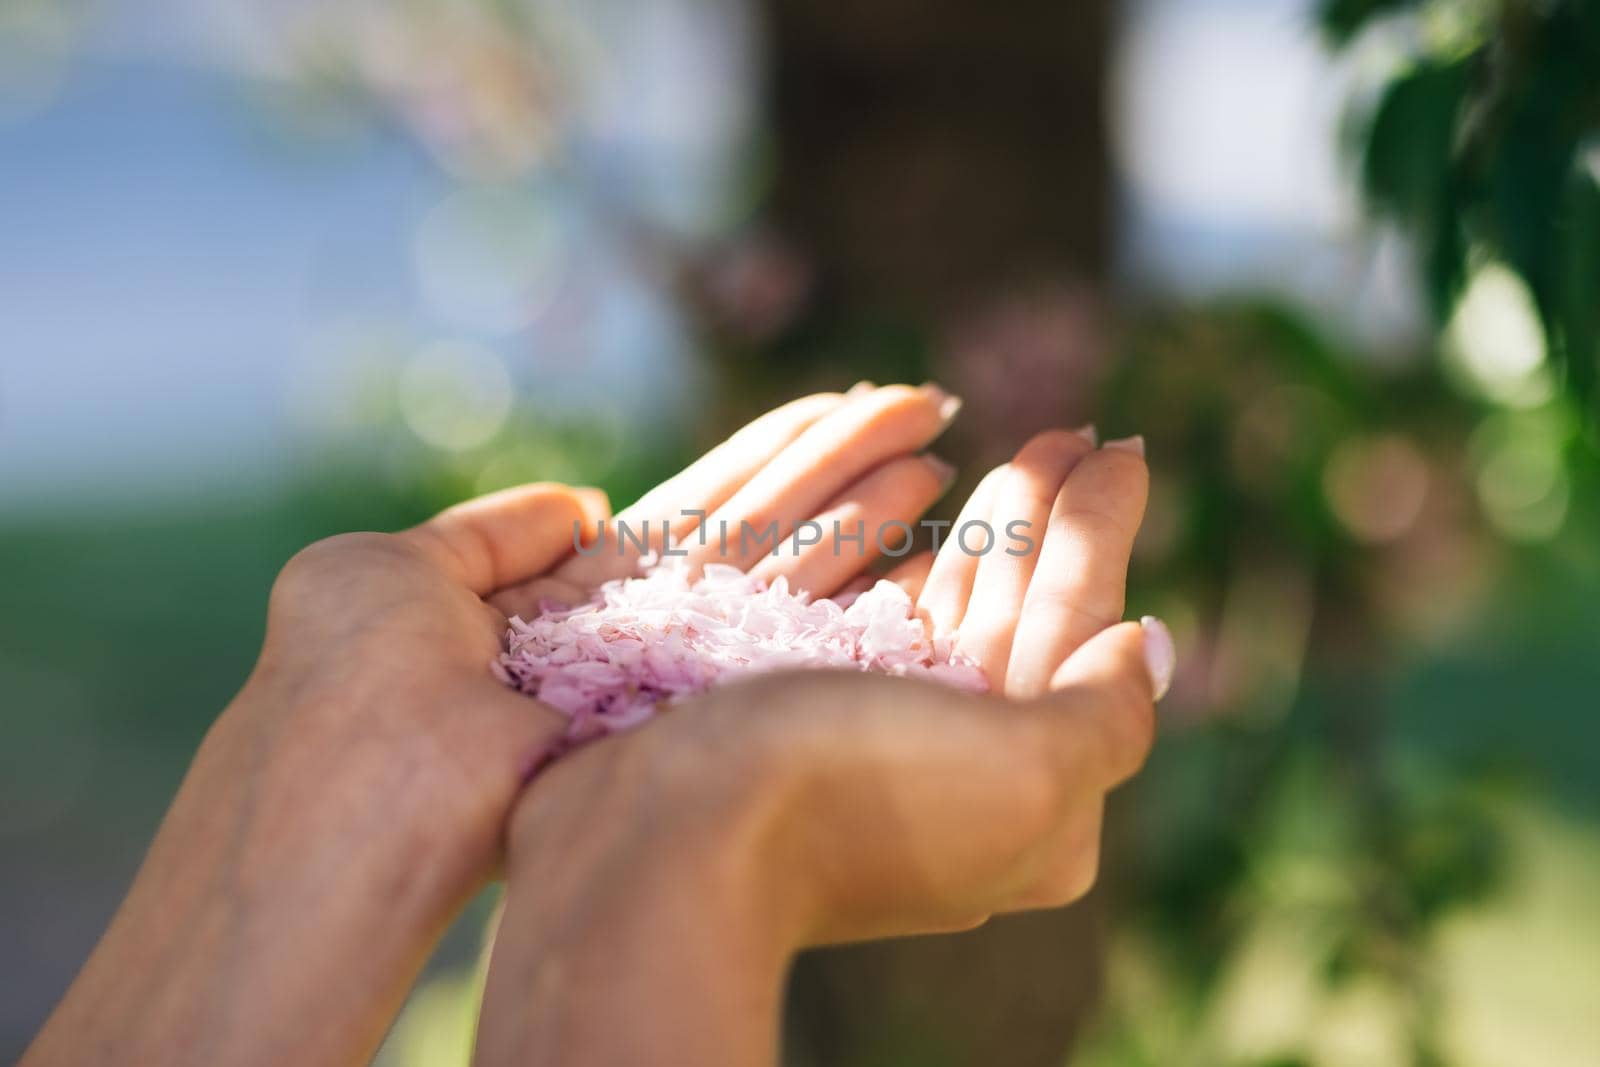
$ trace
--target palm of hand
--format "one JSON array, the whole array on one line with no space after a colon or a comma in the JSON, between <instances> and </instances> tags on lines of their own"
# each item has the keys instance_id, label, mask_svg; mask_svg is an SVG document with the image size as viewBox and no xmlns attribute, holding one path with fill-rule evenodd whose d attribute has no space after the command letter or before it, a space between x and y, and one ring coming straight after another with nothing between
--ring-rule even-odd
<instances>
[{"instance_id":1,"label":"palm of hand","mask_svg":"<svg viewBox=\"0 0 1600 1067\"><path fill-rule=\"evenodd\" d=\"M269 741L293 758L271 760L290 793L310 779L348 782L351 777L317 752L367 752L374 767L416 768L435 806L449 812L453 837L472 842L481 868L493 860L504 818L529 774L563 734L567 721L557 712L504 688L487 670L505 631L507 614L532 612L543 598L578 601L602 581L633 571L639 552L619 550L612 530L591 555L574 555L574 528L592 530L609 512L602 493L553 485L529 485L469 502L399 535L349 534L317 543L290 562L273 590L266 644L245 696L218 732L243 743L222 747L244 763L248 752ZM914 518L942 491L939 465L911 453L940 432L950 415L949 398L933 388L893 387L803 398L764 416L622 514L638 528L649 518L658 548L664 519L675 523L678 537L694 511L737 529L742 521L779 521L785 534L801 519L820 514L855 514L874 521ZM725 554L713 538L696 556L746 566L773 567L824 591L851 578L871 561L809 553L776 561L741 554L737 540ZM395 785L386 779L366 785L380 791ZM296 707L290 730L283 707Z\"/></svg>"}]
</instances>

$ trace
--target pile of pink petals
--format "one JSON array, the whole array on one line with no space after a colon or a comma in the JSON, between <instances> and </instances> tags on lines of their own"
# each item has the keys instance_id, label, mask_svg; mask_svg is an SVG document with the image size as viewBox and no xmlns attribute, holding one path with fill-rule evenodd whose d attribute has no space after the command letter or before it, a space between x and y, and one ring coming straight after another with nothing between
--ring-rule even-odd
<instances>
[{"instance_id":1,"label":"pile of pink petals","mask_svg":"<svg viewBox=\"0 0 1600 1067\"><path fill-rule=\"evenodd\" d=\"M709 564L700 579L691 581L686 567L670 563L648 568L642 576L606 582L589 604L546 611L530 621L511 618L507 649L492 666L502 681L566 714L571 720L566 739L568 746L645 722L662 706L747 674L795 669L830 668L926 678L976 692L988 688L981 668L952 649L949 639L931 639L903 589L885 580L846 603L790 592L783 577L767 586L731 566Z\"/></svg>"}]
</instances>

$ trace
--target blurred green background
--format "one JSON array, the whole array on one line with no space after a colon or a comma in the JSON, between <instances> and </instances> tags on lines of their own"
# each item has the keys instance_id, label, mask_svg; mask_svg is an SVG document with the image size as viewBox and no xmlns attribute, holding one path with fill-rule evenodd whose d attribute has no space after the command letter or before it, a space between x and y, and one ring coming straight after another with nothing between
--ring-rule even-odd
<instances>
[{"instance_id":1,"label":"blurred green background","mask_svg":"<svg viewBox=\"0 0 1600 1067\"><path fill-rule=\"evenodd\" d=\"M1035 429L1096 419L1105 433L1145 432L1155 480L1129 607L1169 619L1183 660L1152 766L1114 805L1102 884L1084 904L963 936L820 954L801 961L786 1042L793 1063L1580 1066L1600 1063L1600 517L1595 383L1600 322L1600 5L1569 0L1190 0L834 5L805 0L330 0L320 3L6 0L0 18L0 1056L17 1056L101 931L202 732L250 667L274 571L305 542L344 529L398 527L464 496L538 477L595 483L624 501L770 402L863 379L941 380L968 402L943 449L964 471L952 500ZM487 897L453 931L382 1054L395 1067L464 1063Z\"/></svg>"}]
</instances>

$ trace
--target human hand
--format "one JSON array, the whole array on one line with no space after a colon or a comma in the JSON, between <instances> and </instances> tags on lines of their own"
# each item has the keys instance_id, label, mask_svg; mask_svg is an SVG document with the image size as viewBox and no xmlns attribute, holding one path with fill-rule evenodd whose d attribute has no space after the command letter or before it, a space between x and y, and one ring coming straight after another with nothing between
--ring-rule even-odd
<instances>
[{"instance_id":1,"label":"human hand","mask_svg":"<svg viewBox=\"0 0 1600 1067\"><path fill-rule=\"evenodd\" d=\"M266 639L255 672L209 731L123 905L88 963L24 1059L26 1065L271 1063L348 1064L369 1059L439 933L498 860L503 818L524 779L524 761L563 726L559 714L504 690L487 672L504 621L480 599L501 585L544 570L571 551L573 524L603 513L604 500L592 492L537 484L462 505L403 535L349 534L314 544L286 565L272 591Z\"/></svg>"},{"instance_id":2,"label":"human hand","mask_svg":"<svg viewBox=\"0 0 1600 1067\"><path fill-rule=\"evenodd\" d=\"M543 596L577 593L633 561L624 554L571 558L576 525L591 528L607 511L598 492L537 484L470 502L400 535L350 534L314 544L290 562L274 587L264 648L253 676L210 731L123 908L80 977L29 1053L28 1065L122 1061L356 1063L371 1055L438 933L498 863L504 820L530 769L566 729L563 716L500 685L486 668L501 645L505 614ZM937 389L894 388L810 397L768 415L636 505L636 515L693 508L790 524L824 506L914 518L943 489L939 463L908 455L944 428L951 404ZM129 995L127 975L151 976L141 995Z\"/></svg>"},{"instance_id":3,"label":"human hand","mask_svg":"<svg viewBox=\"0 0 1600 1067\"><path fill-rule=\"evenodd\" d=\"M754 420L699 460L619 513L594 545L545 574L497 593L490 601L508 616L536 614L542 601L579 604L602 582L635 574L641 553L638 543L617 533L624 526L657 553L666 548L665 530L692 567L712 562L735 566L769 582L780 576L816 597L831 596L864 571L881 553L876 532L895 522L913 524L948 487L953 471L943 460L918 452L944 431L959 409L959 401L932 384L916 387L862 383L845 394L816 394L790 402ZM848 553L830 537L795 550L794 528L808 520L831 534L835 522L848 531L860 524L869 534Z\"/></svg>"},{"instance_id":4,"label":"human hand","mask_svg":"<svg viewBox=\"0 0 1600 1067\"><path fill-rule=\"evenodd\" d=\"M1153 700L1171 676L1171 642L1158 622L1101 627L1121 612L1126 558L1145 498L1143 458L1127 446L1093 452L1087 440L1059 434L1038 438L982 486L964 516L1034 520L1043 542L1031 564L966 557L935 565L919 591L919 604L945 633L962 621L962 645L993 674L998 695L979 697L879 676L779 675L712 691L639 730L584 750L550 771L521 803L512 826L509 903L495 951L480 1037L480 1062L629 1062L670 1044L686 1062L756 1062L769 1058L783 964L804 944L969 927L995 912L1065 903L1084 893L1095 877L1103 794L1138 768L1151 741ZM597 1029L583 1020L607 1017L588 989L633 1004L628 1025ZM694 971L694 994L675 994L675 976ZM560 997L543 995L553 973L562 975Z\"/></svg>"},{"instance_id":5,"label":"human hand","mask_svg":"<svg viewBox=\"0 0 1600 1067\"><path fill-rule=\"evenodd\" d=\"M1052 672L1081 644L1123 617L1128 565L1149 492L1142 437L1114 441L1097 450L1092 426L1078 431L1051 430L1034 436L1005 464L990 471L981 481L934 553L923 553L896 567L888 577L905 587L934 636L955 637L955 648L983 668L993 691L1017 698L1034 698L1049 688Z\"/></svg>"}]
</instances>

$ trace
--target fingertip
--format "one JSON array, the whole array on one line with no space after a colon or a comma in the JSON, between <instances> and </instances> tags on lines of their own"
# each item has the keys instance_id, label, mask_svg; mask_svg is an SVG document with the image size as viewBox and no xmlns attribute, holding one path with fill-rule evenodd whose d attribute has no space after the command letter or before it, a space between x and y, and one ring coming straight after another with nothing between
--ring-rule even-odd
<instances>
[{"instance_id":1,"label":"fingertip","mask_svg":"<svg viewBox=\"0 0 1600 1067\"><path fill-rule=\"evenodd\" d=\"M1123 449L1113 449L1108 445L1089 452L1072 469L1063 485L1057 503L1059 509L1111 517L1131 535L1141 522L1147 502L1149 486L1149 470L1142 455Z\"/></svg>"},{"instance_id":2,"label":"fingertip","mask_svg":"<svg viewBox=\"0 0 1600 1067\"><path fill-rule=\"evenodd\" d=\"M573 491L588 518L592 519L607 518L612 514L608 493L603 489L596 487L586 486L582 487L574 487Z\"/></svg>"},{"instance_id":3,"label":"fingertip","mask_svg":"<svg viewBox=\"0 0 1600 1067\"><path fill-rule=\"evenodd\" d=\"M1079 465L1094 454L1094 449L1087 437L1077 431L1054 429L1042 432L1029 439L1010 461L1009 468L1016 476L1010 498L1002 505L1012 509L1043 508L1046 513L1038 517L1044 520L1065 483Z\"/></svg>"},{"instance_id":4,"label":"fingertip","mask_svg":"<svg viewBox=\"0 0 1600 1067\"><path fill-rule=\"evenodd\" d=\"M943 423L947 424L954 419L963 406L962 398L950 393L935 382L929 381L916 388L917 392L932 402Z\"/></svg>"},{"instance_id":5,"label":"fingertip","mask_svg":"<svg viewBox=\"0 0 1600 1067\"><path fill-rule=\"evenodd\" d=\"M881 419L908 417L920 420L927 419L932 427L931 434L925 430L924 437L936 435L952 422L961 409L963 402L960 397L950 393L935 383L930 382L917 386L898 384L883 385L852 398L855 404L876 408L875 417Z\"/></svg>"},{"instance_id":6,"label":"fingertip","mask_svg":"<svg viewBox=\"0 0 1600 1067\"><path fill-rule=\"evenodd\" d=\"M1097 464L1108 465L1120 470L1130 471L1147 469L1147 463L1142 444L1138 447L1124 447L1125 442L1112 441L1103 445L1093 451L1092 457Z\"/></svg>"},{"instance_id":7,"label":"fingertip","mask_svg":"<svg viewBox=\"0 0 1600 1067\"><path fill-rule=\"evenodd\" d=\"M1144 458L1146 453L1145 440L1142 434L1136 434L1129 437L1107 441L1103 447L1108 450L1122 452Z\"/></svg>"},{"instance_id":8,"label":"fingertip","mask_svg":"<svg viewBox=\"0 0 1600 1067\"><path fill-rule=\"evenodd\" d=\"M1029 439L1017 453L1012 463L1022 465L1035 458L1068 459L1080 458L1094 448L1094 427L1090 425L1077 430L1053 429L1040 432Z\"/></svg>"},{"instance_id":9,"label":"fingertip","mask_svg":"<svg viewBox=\"0 0 1600 1067\"><path fill-rule=\"evenodd\" d=\"M538 574L569 551L586 509L581 492L561 483L537 482L510 488L457 504L399 535L423 550L452 577L481 597Z\"/></svg>"}]
</instances>

